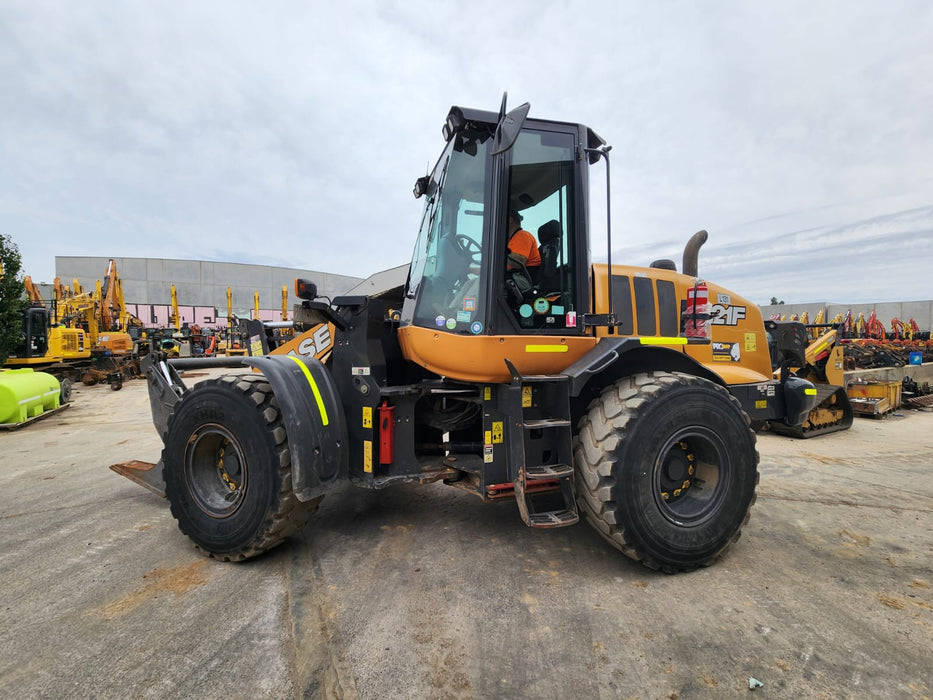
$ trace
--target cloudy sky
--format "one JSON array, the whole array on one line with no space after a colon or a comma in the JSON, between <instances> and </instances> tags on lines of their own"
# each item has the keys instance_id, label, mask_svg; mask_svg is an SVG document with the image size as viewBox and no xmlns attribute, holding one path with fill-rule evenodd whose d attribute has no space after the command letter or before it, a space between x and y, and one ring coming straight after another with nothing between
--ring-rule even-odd
<instances>
[{"instance_id":1,"label":"cloudy sky","mask_svg":"<svg viewBox=\"0 0 933 700\"><path fill-rule=\"evenodd\" d=\"M55 255L182 258L280 265L362 276L409 261L422 203L411 196L412 185L443 148L439 130L451 104L496 110L505 90L512 105L531 102L531 116L587 123L611 144L614 260L643 265L658 257L680 258L684 242L700 227L711 232L700 258L701 275L763 304L774 295L789 302L933 300L933 5L926 0L785 0L781 2L589 0L585 2L495 1L208 1L0 0L0 231L12 237L22 253L24 271L38 281L52 281ZM606 257L596 237L593 256Z\"/></svg>"}]
</instances>

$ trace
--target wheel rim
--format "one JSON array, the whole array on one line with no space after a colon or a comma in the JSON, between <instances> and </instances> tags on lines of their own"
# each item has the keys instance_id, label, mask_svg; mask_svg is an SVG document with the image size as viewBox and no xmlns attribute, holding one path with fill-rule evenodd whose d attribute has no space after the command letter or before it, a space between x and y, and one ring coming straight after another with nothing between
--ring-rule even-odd
<instances>
[{"instance_id":1,"label":"wheel rim","mask_svg":"<svg viewBox=\"0 0 933 700\"><path fill-rule=\"evenodd\" d=\"M718 435L700 425L681 429L665 442L656 459L653 471L653 489L654 497L660 511L669 521L680 526L696 526L710 519L722 505L732 481L732 466L726 445Z\"/></svg>"},{"instance_id":2,"label":"wheel rim","mask_svg":"<svg viewBox=\"0 0 933 700\"><path fill-rule=\"evenodd\" d=\"M198 507L212 518L225 518L233 514L242 503L247 486L248 472L243 451L233 435L221 426L212 424L203 426L192 435L188 442L185 455L185 475L188 489Z\"/></svg>"}]
</instances>

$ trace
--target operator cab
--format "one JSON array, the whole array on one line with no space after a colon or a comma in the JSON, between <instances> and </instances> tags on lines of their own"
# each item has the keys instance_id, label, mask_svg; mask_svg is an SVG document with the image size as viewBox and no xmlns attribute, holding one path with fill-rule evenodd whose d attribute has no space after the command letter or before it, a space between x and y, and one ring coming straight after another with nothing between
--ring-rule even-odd
<instances>
[{"instance_id":1,"label":"operator cab","mask_svg":"<svg viewBox=\"0 0 933 700\"><path fill-rule=\"evenodd\" d=\"M48 350L48 334L50 322L48 309L40 306L30 306L23 310L23 331L17 348L11 353L11 357L22 359L44 358Z\"/></svg>"},{"instance_id":2,"label":"operator cab","mask_svg":"<svg viewBox=\"0 0 933 700\"><path fill-rule=\"evenodd\" d=\"M588 153L584 149L604 145L602 139L584 125L525 118L528 110L527 103L507 114L499 113L452 107L444 127L446 146L432 173L417 180L414 195L426 198L401 316L401 328L419 328L456 336L506 336L527 335L563 337L585 335L581 316L590 306L588 243L586 201ZM518 212L521 228L533 236L541 265L509 263L509 214Z\"/></svg>"}]
</instances>

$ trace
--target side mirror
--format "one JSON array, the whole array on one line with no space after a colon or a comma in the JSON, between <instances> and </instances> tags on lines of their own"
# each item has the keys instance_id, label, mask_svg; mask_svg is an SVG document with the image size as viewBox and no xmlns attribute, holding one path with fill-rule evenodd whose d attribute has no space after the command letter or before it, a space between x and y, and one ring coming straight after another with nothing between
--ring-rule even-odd
<instances>
[{"instance_id":1,"label":"side mirror","mask_svg":"<svg viewBox=\"0 0 933 700\"><path fill-rule=\"evenodd\" d=\"M429 176L426 175L417 179L413 189L413 193L416 199L417 199L424 195L427 191L430 180Z\"/></svg>"},{"instance_id":2,"label":"side mirror","mask_svg":"<svg viewBox=\"0 0 933 700\"><path fill-rule=\"evenodd\" d=\"M510 149L514 144L521 130L530 108L530 103L526 102L503 116L499 121L495 133L491 155L497 155Z\"/></svg>"},{"instance_id":3,"label":"side mirror","mask_svg":"<svg viewBox=\"0 0 933 700\"><path fill-rule=\"evenodd\" d=\"M298 298L306 300L313 300L318 297L316 283L300 278L296 278L295 283L295 294Z\"/></svg>"}]
</instances>

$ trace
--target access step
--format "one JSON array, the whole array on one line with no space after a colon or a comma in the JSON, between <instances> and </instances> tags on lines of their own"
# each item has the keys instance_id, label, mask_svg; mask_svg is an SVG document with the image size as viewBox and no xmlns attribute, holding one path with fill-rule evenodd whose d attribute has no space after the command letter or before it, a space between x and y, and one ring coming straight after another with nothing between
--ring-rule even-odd
<instances>
[{"instance_id":1,"label":"access step","mask_svg":"<svg viewBox=\"0 0 933 700\"><path fill-rule=\"evenodd\" d=\"M573 473L573 466L566 464L553 464L549 465L530 466L525 468L525 481L558 479L571 476Z\"/></svg>"},{"instance_id":2,"label":"access step","mask_svg":"<svg viewBox=\"0 0 933 700\"><path fill-rule=\"evenodd\" d=\"M572 485L573 471L572 466L562 463L544 465L526 466L515 483L515 495L523 521L530 527L539 528L552 528L570 526L579 521ZM539 485L549 485L547 489L538 489Z\"/></svg>"},{"instance_id":3,"label":"access step","mask_svg":"<svg viewBox=\"0 0 933 700\"><path fill-rule=\"evenodd\" d=\"M548 418L544 419L538 419L526 420L522 423L525 429L542 429L563 427L567 427L571 426L571 421L569 420L557 418Z\"/></svg>"},{"instance_id":4,"label":"access step","mask_svg":"<svg viewBox=\"0 0 933 700\"><path fill-rule=\"evenodd\" d=\"M531 526L537 528L550 528L563 527L575 524L579 521L579 514L574 510L561 510L557 511L534 513L530 514Z\"/></svg>"},{"instance_id":5,"label":"access step","mask_svg":"<svg viewBox=\"0 0 933 700\"><path fill-rule=\"evenodd\" d=\"M569 380L569 376L560 374L556 375L520 375L516 369L516 374L522 384L539 383L567 383Z\"/></svg>"}]
</instances>

